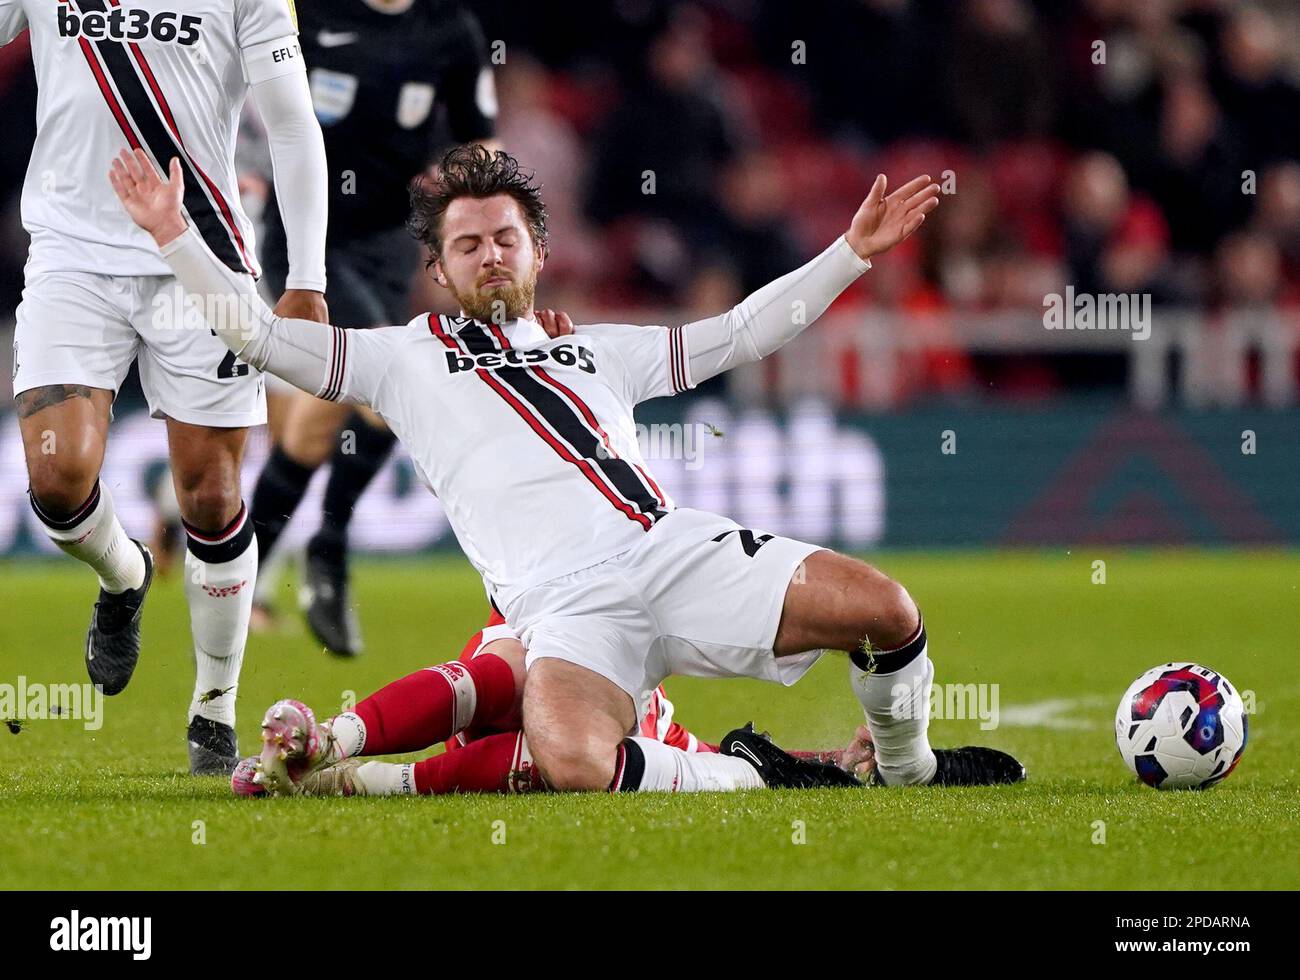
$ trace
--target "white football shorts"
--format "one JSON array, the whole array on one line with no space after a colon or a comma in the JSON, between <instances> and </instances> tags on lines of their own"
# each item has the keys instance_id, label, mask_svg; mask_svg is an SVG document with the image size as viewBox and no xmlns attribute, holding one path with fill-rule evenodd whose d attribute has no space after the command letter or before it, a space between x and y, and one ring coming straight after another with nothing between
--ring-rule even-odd
<instances>
[{"instance_id":1,"label":"white football shorts","mask_svg":"<svg viewBox=\"0 0 1300 980\"><path fill-rule=\"evenodd\" d=\"M14 394L47 385L72 384L118 391L133 361L138 358L141 383L152 417L168 416L184 423L225 428L251 427L267 421L263 374L239 360L207 326L196 306L186 304L180 283L171 276L111 276L80 272L42 273L27 284L17 310L14 352Z\"/></svg>"},{"instance_id":2,"label":"white football shorts","mask_svg":"<svg viewBox=\"0 0 1300 980\"><path fill-rule=\"evenodd\" d=\"M823 651L778 658L772 653L787 589L807 557L822 547L745 528L728 518L692 509L676 509L658 521L632 549L592 567L543 583L512 600L503 612L526 646L528 666L543 658L556 658L590 669L614 683L632 697L640 719L644 716L661 681L672 675L721 678L748 677L791 685L812 667Z\"/></svg>"}]
</instances>

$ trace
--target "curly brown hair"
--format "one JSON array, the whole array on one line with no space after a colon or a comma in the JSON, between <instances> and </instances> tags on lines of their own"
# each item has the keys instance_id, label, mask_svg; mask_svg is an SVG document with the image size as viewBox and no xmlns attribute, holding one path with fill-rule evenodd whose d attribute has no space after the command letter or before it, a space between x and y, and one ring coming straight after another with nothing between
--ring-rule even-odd
<instances>
[{"instance_id":1,"label":"curly brown hair","mask_svg":"<svg viewBox=\"0 0 1300 980\"><path fill-rule=\"evenodd\" d=\"M503 150L492 152L478 144L465 144L449 150L439 162L439 177L435 180L417 178L410 183L411 214L406 225L412 235L429 248L431 256L427 264L431 266L442 253L442 219L452 201L464 197L481 199L507 193L517 201L523 213L536 248L544 255L547 247L547 210L534 174L521 171L518 161Z\"/></svg>"}]
</instances>

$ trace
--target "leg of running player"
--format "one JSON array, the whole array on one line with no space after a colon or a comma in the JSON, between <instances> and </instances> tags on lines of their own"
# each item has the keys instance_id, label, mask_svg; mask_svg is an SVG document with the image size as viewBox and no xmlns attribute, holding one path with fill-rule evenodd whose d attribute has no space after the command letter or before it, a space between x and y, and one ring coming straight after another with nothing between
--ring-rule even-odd
<instances>
[{"instance_id":1,"label":"leg of running player","mask_svg":"<svg viewBox=\"0 0 1300 980\"><path fill-rule=\"evenodd\" d=\"M92 681L103 686L104 694L117 694L127 685L138 660L140 645L140 613L151 576L151 562L147 552L129 538L115 515L110 492L100 481L113 395L111 391L79 385L50 385L21 392L15 399L29 476L32 506L49 538L65 552L89 565L99 577L100 591L87 640L86 662Z\"/></svg>"},{"instance_id":2,"label":"leg of running player","mask_svg":"<svg viewBox=\"0 0 1300 980\"><path fill-rule=\"evenodd\" d=\"M354 469L370 473L360 484L361 491L385 459L394 438L386 430L363 423L345 427L350 418L348 405L321 400L300 391L290 395L282 433L259 477L253 496L252 517L261 555L271 553L304 496L314 473L334 454L349 475ZM342 655L358 654L362 645L348 593L343 551L334 544L339 534L318 534L309 546L303 588L308 625L318 640L330 651ZM330 527L330 510L347 509L347 520L359 494L348 489L342 495L332 470L326 496L324 527ZM359 482L356 476L344 480L343 487L351 487ZM346 537L346 519L342 538Z\"/></svg>"},{"instance_id":3,"label":"leg of running player","mask_svg":"<svg viewBox=\"0 0 1300 980\"><path fill-rule=\"evenodd\" d=\"M249 517L253 522L259 548L259 569L250 622L250 632L269 632L278 626L275 600L291 558L283 550L269 545L265 549L260 537L258 521L258 490L262 476L260 475L249 503ZM298 391L272 376L266 376L267 427L266 432L272 456L282 440L285 418ZM269 457L262 469L263 476L270 461Z\"/></svg>"},{"instance_id":4,"label":"leg of running player","mask_svg":"<svg viewBox=\"0 0 1300 980\"><path fill-rule=\"evenodd\" d=\"M251 500L250 515L257 540L260 560L264 567L279 554L277 545L284 530L298 508L317 469L327 459L338 434L338 427L346 416L347 406L321 400L296 389L280 394L280 423L272 433L272 448L255 484ZM274 620L274 583L268 580L260 585L255 595L253 622L255 628L269 626Z\"/></svg>"},{"instance_id":5,"label":"leg of running player","mask_svg":"<svg viewBox=\"0 0 1300 980\"><path fill-rule=\"evenodd\" d=\"M281 429L253 492L251 514L260 553L270 555L284 528L300 503L314 472L329 458L342 422L347 417L348 406L318 399L304 392L296 391L286 395Z\"/></svg>"},{"instance_id":6,"label":"leg of running player","mask_svg":"<svg viewBox=\"0 0 1300 980\"><path fill-rule=\"evenodd\" d=\"M324 491L320 526L308 543L306 551L307 621L313 633L327 649L341 655L356 655L362 651L363 641L357 616L351 604L348 577L348 532L356 504L388 458L396 439L386 424L368 408L356 408L344 420L333 446L328 477Z\"/></svg>"},{"instance_id":7,"label":"leg of running player","mask_svg":"<svg viewBox=\"0 0 1300 980\"><path fill-rule=\"evenodd\" d=\"M247 635L257 568L257 545L240 492L240 470L248 429L195 425L167 418L167 425L172 473L186 534L185 593L190 610L196 665L196 683L188 714L191 769L195 774L229 774L239 760L234 729L237 690Z\"/></svg>"}]
</instances>

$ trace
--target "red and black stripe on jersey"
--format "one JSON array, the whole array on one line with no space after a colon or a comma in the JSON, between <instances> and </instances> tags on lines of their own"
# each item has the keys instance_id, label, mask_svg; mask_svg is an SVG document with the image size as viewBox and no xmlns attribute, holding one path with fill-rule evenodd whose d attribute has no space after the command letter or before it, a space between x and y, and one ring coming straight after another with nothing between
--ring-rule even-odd
<instances>
[{"instance_id":1,"label":"red and black stripe on jersey","mask_svg":"<svg viewBox=\"0 0 1300 980\"><path fill-rule=\"evenodd\" d=\"M89 41L84 36L78 40L97 84L130 147L145 149L165 172L172 156L179 157L185 171L184 207L190 219L216 257L234 271L256 275L257 268L248 253L230 204L186 149L167 100L140 47L135 43L110 40ZM108 13L108 6L118 6L121 0L74 0L81 12Z\"/></svg>"},{"instance_id":2,"label":"red and black stripe on jersey","mask_svg":"<svg viewBox=\"0 0 1300 980\"><path fill-rule=\"evenodd\" d=\"M342 396L343 386L347 379L348 332L345 328L331 327L331 352L329 356L325 378L320 389L316 393L316 397L329 401L338 401Z\"/></svg>"},{"instance_id":3,"label":"red and black stripe on jersey","mask_svg":"<svg viewBox=\"0 0 1300 980\"><path fill-rule=\"evenodd\" d=\"M612 505L647 530L668 512L665 497L651 478L639 467L618 456L590 408L578 395L540 366L518 367L507 366L491 369L477 368L476 373L562 458L577 468ZM451 349L474 355L502 352L511 348L503 332L494 327L490 331L475 320L442 318L430 316L430 331Z\"/></svg>"}]
</instances>

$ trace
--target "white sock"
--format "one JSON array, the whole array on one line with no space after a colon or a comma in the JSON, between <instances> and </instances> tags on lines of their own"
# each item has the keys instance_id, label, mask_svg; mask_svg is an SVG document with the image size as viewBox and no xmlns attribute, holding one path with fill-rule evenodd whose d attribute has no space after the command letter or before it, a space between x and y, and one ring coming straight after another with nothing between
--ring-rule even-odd
<instances>
[{"instance_id":1,"label":"white sock","mask_svg":"<svg viewBox=\"0 0 1300 980\"><path fill-rule=\"evenodd\" d=\"M50 539L64 552L88 564L97 574L102 588L111 593L119 593L142 586L145 574L145 561L140 549L128 536L116 516L109 490L98 481L90 496L74 514L64 519L51 517L31 498L32 506Z\"/></svg>"},{"instance_id":2,"label":"white sock","mask_svg":"<svg viewBox=\"0 0 1300 980\"><path fill-rule=\"evenodd\" d=\"M415 795L414 763L401 764L372 761L360 765L354 774L367 796Z\"/></svg>"},{"instance_id":3,"label":"white sock","mask_svg":"<svg viewBox=\"0 0 1300 980\"><path fill-rule=\"evenodd\" d=\"M928 646L923 624L914 639L898 650L873 653L868 663L869 671L862 668L863 654L854 654L851 659L850 676L853 692L863 707L873 742L877 768L886 785L927 784L933 777L938 764L928 741L929 700L935 668L928 657Z\"/></svg>"},{"instance_id":4,"label":"white sock","mask_svg":"<svg viewBox=\"0 0 1300 980\"><path fill-rule=\"evenodd\" d=\"M742 759L715 753L689 753L649 738L635 736L624 739L620 747L618 767L612 789L616 790L677 792L728 791L750 788L763 788L765 784L754 767Z\"/></svg>"},{"instance_id":5,"label":"white sock","mask_svg":"<svg viewBox=\"0 0 1300 980\"><path fill-rule=\"evenodd\" d=\"M185 560L185 592L190 610L196 665L196 683L188 718L198 715L223 724L234 726L238 682L247 638L258 562L256 539L245 508L241 508L240 516L215 536L204 535L187 525L187 550Z\"/></svg>"},{"instance_id":6,"label":"white sock","mask_svg":"<svg viewBox=\"0 0 1300 980\"><path fill-rule=\"evenodd\" d=\"M360 716L353 712L345 712L331 719L330 724L334 740L330 755L332 761L337 761L356 756L363 752L366 739L366 726Z\"/></svg>"}]
</instances>

